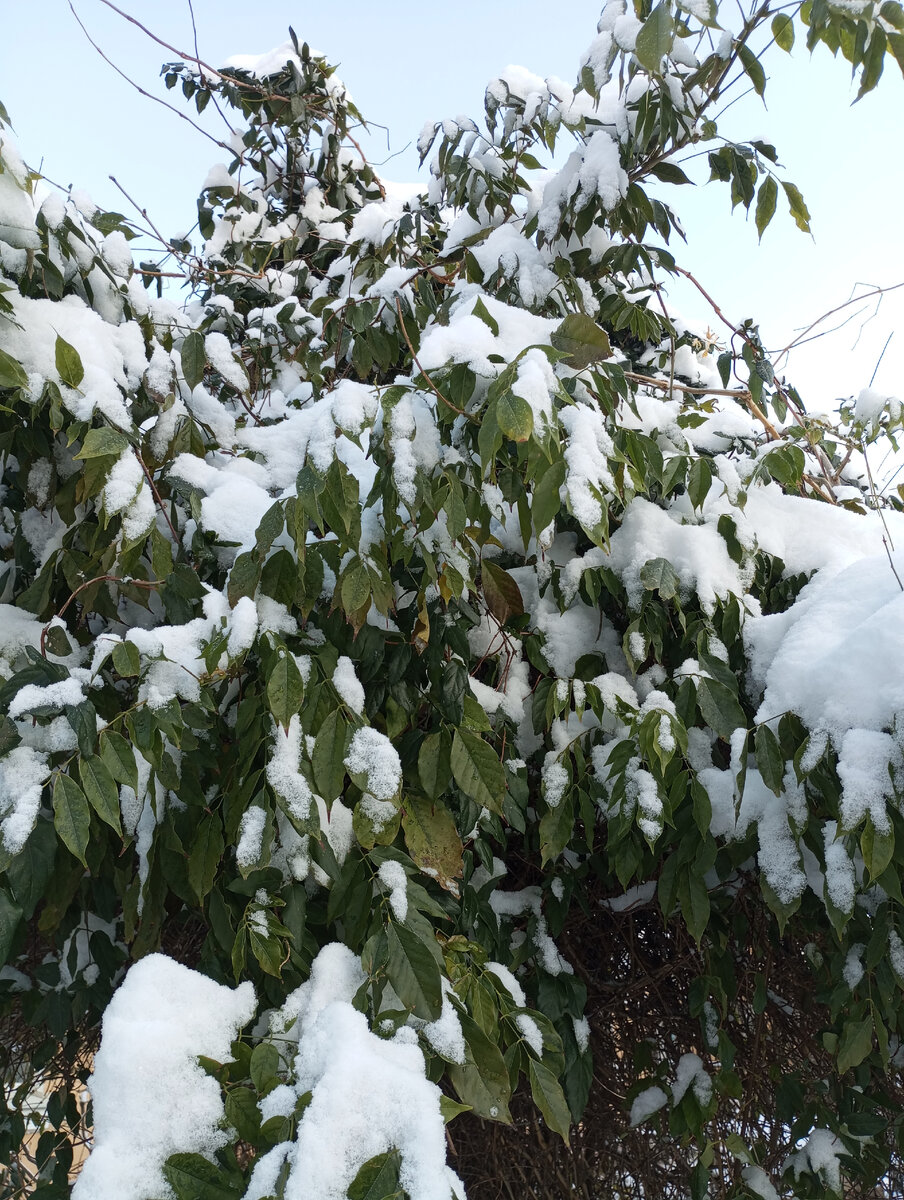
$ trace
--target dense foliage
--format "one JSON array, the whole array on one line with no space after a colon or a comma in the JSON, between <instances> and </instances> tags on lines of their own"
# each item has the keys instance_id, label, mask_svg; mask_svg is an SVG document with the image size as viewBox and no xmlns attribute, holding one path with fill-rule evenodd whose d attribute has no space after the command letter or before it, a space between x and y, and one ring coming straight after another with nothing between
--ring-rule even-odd
<instances>
[{"instance_id":1,"label":"dense foliage","mask_svg":"<svg viewBox=\"0 0 904 1200\"><path fill-rule=\"evenodd\" d=\"M672 186L690 182L676 158L695 147L763 234L780 202L803 231L810 215L768 143L726 141L716 122L728 89L767 87L761 59L805 38L843 53L871 90L889 52L904 66L904 10L893 0L754 7L735 33L711 0L610 2L573 88L517 70L489 84L482 124L461 117L425 127L426 190L382 183L352 137L360 118L329 65L296 40L251 68L164 67L166 81L202 111L212 100L234 126L198 200L200 235L135 268L128 219L48 190L24 166L0 107L0 957L3 1195L68 1196L75 1154L95 1120L95 1149L75 1189L80 1198L449 1197L444 1125L475 1197L531 1171L514 1152L488 1181L469 1165L467 1147L492 1121L556 1133L544 1195L814 1197L883 1185L904 1162L900 1073L904 958L900 585L892 556L901 502L877 495L864 456L901 424L900 404L870 392L818 416L773 369L751 319L717 337L671 317L663 285L677 272ZM182 305L161 281L181 272L192 290ZM93 1068L93 1115L82 1088Z\"/></svg>"}]
</instances>

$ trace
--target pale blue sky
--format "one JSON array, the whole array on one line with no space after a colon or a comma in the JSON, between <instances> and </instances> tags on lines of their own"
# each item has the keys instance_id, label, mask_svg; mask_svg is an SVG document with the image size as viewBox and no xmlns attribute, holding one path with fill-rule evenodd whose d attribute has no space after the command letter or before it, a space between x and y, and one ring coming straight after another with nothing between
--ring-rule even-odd
<instances>
[{"instance_id":1,"label":"pale blue sky","mask_svg":"<svg viewBox=\"0 0 904 1200\"><path fill-rule=\"evenodd\" d=\"M690 246L673 245L684 265L695 271L732 320L759 319L768 345L778 348L827 309L845 301L857 283L887 286L904 280L904 240L899 213L904 173L904 88L897 67L890 62L876 92L853 107L849 68L820 48L812 60L798 48L791 59L775 50L770 56L769 111L752 95L733 107L721 127L733 137L764 136L777 144L787 177L801 186L813 217L813 240L799 233L782 208L758 248L755 228L739 209L732 218L726 188L662 188L683 219ZM216 65L234 53L260 53L286 40L287 25L333 60L367 118L389 126L392 152L414 141L425 119L467 113L480 115L485 83L509 63L519 63L542 75L573 79L581 53L594 35L599 5L571 0L552 5L531 0L460 0L442 7L415 0L304 5L286 0L194 0L201 57ZM193 221L195 195L209 165L225 156L181 119L135 92L87 43L65 0L8 5L0 54L0 97L9 109L25 158L57 182L83 187L103 206L129 211L107 177L112 172L169 237ZM904 397L904 294L903 290L885 297L872 321L860 328L871 307L841 331L794 353L789 371L810 407L823 408L866 385L889 333L894 333L874 385ZM182 106L179 91L167 93L158 77L160 64L172 56L96 0L73 0L80 16L104 52L144 89ZM187 0L122 1L121 6L178 49L193 50ZM717 320L690 288L674 288L673 299L686 314L718 328ZM382 168L388 178L413 179L418 168L412 147ZM377 131L372 156L387 154L385 135Z\"/></svg>"}]
</instances>

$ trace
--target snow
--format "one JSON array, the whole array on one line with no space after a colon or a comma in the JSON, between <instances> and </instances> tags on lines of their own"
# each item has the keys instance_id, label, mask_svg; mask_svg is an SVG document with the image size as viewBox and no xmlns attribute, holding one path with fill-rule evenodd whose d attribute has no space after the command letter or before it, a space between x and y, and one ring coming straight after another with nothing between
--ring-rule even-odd
<instances>
[{"instance_id":1,"label":"snow","mask_svg":"<svg viewBox=\"0 0 904 1200\"><path fill-rule=\"evenodd\" d=\"M273 751L267 763L266 772L268 781L275 791L286 803L291 813L300 821L307 819L312 799L312 792L305 778L299 771L302 733L299 715L295 714L291 718L287 732L274 722L273 739Z\"/></svg>"},{"instance_id":2,"label":"snow","mask_svg":"<svg viewBox=\"0 0 904 1200\"><path fill-rule=\"evenodd\" d=\"M364 689L357 677L352 659L344 655L339 657L337 664L333 674L332 681L343 702L358 716L362 716L364 711L365 695Z\"/></svg>"},{"instance_id":3,"label":"snow","mask_svg":"<svg viewBox=\"0 0 904 1200\"><path fill-rule=\"evenodd\" d=\"M9 853L15 855L21 852L33 828L39 813L44 782L48 778L49 770L47 759L29 745L14 746L0 761L0 837L4 846Z\"/></svg>"},{"instance_id":4,"label":"snow","mask_svg":"<svg viewBox=\"0 0 904 1200\"><path fill-rule=\"evenodd\" d=\"M196 1059L201 1054L221 1062L230 1058L230 1044L255 1011L254 988L246 981L233 991L160 954L152 954L132 966L104 1012L101 1041L89 1083L94 1113L94 1146L73 1188L73 1200L142 1200L149 1195L172 1196L161 1169L167 1157L178 1152L210 1154L229 1139L221 1125L224 1114L219 1083L205 1073Z\"/></svg>"},{"instance_id":5,"label":"snow","mask_svg":"<svg viewBox=\"0 0 904 1200\"><path fill-rule=\"evenodd\" d=\"M632 1102L629 1118L630 1125L633 1127L644 1123L657 1111L668 1103L668 1096L661 1087L653 1085L640 1092Z\"/></svg>"},{"instance_id":6,"label":"snow","mask_svg":"<svg viewBox=\"0 0 904 1200\"><path fill-rule=\"evenodd\" d=\"M405 921L408 912L407 879L404 869L400 863L392 859L388 859L380 865L377 874L379 880L389 891L389 901L395 920L401 923Z\"/></svg>"},{"instance_id":7,"label":"snow","mask_svg":"<svg viewBox=\"0 0 904 1200\"><path fill-rule=\"evenodd\" d=\"M292 1034L299 1039L293 1066L295 1091L299 1096L310 1090L312 1097L299 1122L296 1142L288 1148L277 1147L256 1165L246 1197L263 1197L272 1183L275 1163L289 1161L290 1171L285 1190L286 1200L342 1200L362 1163L396 1146L402 1156L400 1183L414 1200L450 1200L452 1178L445 1165L445 1128L439 1105L440 1090L427 1079L423 1054L404 1027L391 1039L380 1038L369 1030L365 1016L352 1006L352 999L365 978L357 957L346 947L335 943L322 947L314 962L309 980L292 994L273 1025L282 1030L294 1019Z\"/></svg>"},{"instance_id":8,"label":"snow","mask_svg":"<svg viewBox=\"0 0 904 1200\"><path fill-rule=\"evenodd\" d=\"M244 870L254 865L261 858L262 842L267 814L265 809L257 805L252 805L243 813L240 825L240 835L236 850L236 861L240 868Z\"/></svg>"},{"instance_id":9,"label":"snow","mask_svg":"<svg viewBox=\"0 0 904 1200\"><path fill-rule=\"evenodd\" d=\"M28 684L20 688L9 704L8 715L12 720L41 708L62 708L79 704L84 698L83 687L77 679L70 677L56 683L45 685Z\"/></svg>"},{"instance_id":10,"label":"snow","mask_svg":"<svg viewBox=\"0 0 904 1200\"><path fill-rule=\"evenodd\" d=\"M351 774L367 774L367 789L379 800L387 800L394 796L400 786L402 770L398 753L385 735L370 727L364 727L355 731L344 764Z\"/></svg>"}]
</instances>

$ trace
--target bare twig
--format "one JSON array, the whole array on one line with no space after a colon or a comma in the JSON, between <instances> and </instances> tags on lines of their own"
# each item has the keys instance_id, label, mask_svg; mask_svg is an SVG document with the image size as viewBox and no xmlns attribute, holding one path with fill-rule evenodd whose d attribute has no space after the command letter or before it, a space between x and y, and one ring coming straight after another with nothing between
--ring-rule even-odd
<instances>
[{"instance_id":1,"label":"bare twig","mask_svg":"<svg viewBox=\"0 0 904 1200\"><path fill-rule=\"evenodd\" d=\"M904 286L904 281L885 287L877 287L870 291L855 296L851 296L848 300L824 313L804 329L790 342L776 354L776 358L780 358L788 354L790 350L806 341L811 340L806 336L825 320L853 304L896 290Z\"/></svg>"},{"instance_id":2,"label":"bare twig","mask_svg":"<svg viewBox=\"0 0 904 1200\"><path fill-rule=\"evenodd\" d=\"M473 422L473 417L463 410L459 408L444 396L425 369L421 366L411 341L403 319L400 299L396 298L396 309L404 339L414 362L434 393L446 407Z\"/></svg>"},{"instance_id":3,"label":"bare twig","mask_svg":"<svg viewBox=\"0 0 904 1200\"><path fill-rule=\"evenodd\" d=\"M163 580L153 581L145 581L127 577L120 577L110 574L105 574L86 581L76 588L58 611L54 614L55 618L61 618L80 593L95 584L103 582L114 582L145 589L152 590L162 585ZM40 640L40 654L46 658L46 637L50 627L50 622L42 630Z\"/></svg>"},{"instance_id":4,"label":"bare twig","mask_svg":"<svg viewBox=\"0 0 904 1200\"><path fill-rule=\"evenodd\" d=\"M154 481L151 473L138 450L133 448L136 457L141 467L157 505L161 512L173 538L176 544L181 544L181 539L168 514L166 508Z\"/></svg>"},{"instance_id":5,"label":"bare twig","mask_svg":"<svg viewBox=\"0 0 904 1200\"><path fill-rule=\"evenodd\" d=\"M160 104L189 124L216 145L230 153L234 153L230 146L216 138L186 114L160 97L146 91L111 60L94 40L89 33L74 7L73 0L68 0L69 7L88 41L96 51L115 72L144 97ZM106 0L100 0L111 8L115 7ZM130 17L126 18L136 24L141 24Z\"/></svg>"}]
</instances>

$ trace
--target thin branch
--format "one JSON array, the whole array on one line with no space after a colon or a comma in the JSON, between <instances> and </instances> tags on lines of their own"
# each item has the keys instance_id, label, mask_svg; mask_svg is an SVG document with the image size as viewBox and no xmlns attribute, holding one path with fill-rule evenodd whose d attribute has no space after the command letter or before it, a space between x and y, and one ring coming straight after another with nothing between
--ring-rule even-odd
<instances>
[{"instance_id":1,"label":"thin branch","mask_svg":"<svg viewBox=\"0 0 904 1200\"><path fill-rule=\"evenodd\" d=\"M400 299L396 297L396 309L403 336L407 346L418 369L440 401L451 410L471 421L475 420L471 415L459 408L444 396L425 369L421 366L411 341L403 319Z\"/></svg>"},{"instance_id":2,"label":"thin branch","mask_svg":"<svg viewBox=\"0 0 904 1200\"><path fill-rule=\"evenodd\" d=\"M105 574L86 581L75 589L59 610L54 614L54 618L61 618L80 593L94 584L105 582L115 582L130 586L152 590L162 585L164 580L150 581L139 580L129 577L120 577L110 574ZM40 641L40 654L46 658L46 637L50 627L50 621L42 630Z\"/></svg>"},{"instance_id":3,"label":"thin branch","mask_svg":"<svg viewBox=\"0 0 904 1200\"><path fill-rule=\"evenodd\" d=\"M161 105L185 121L220 148L233 153L230 146L216 138L186 114L160 97L148 92L132 79L113 62L93 39L76 11L72 0L68 0L69 7L88 41L104 61L131 86L143 96ZM110 7L115 8L108 0L100 0ZM136 24L140 24L129 16L128 19Z\"/></svg>"},{"instance_id":4,"label":"thin branch","mask_svg":"<svg viewBox=\"0 0 904 1200\"><path fill-rule=\"evenodd\" d=\"M196 21L193 7L192 0L187 0L192 28L195 55L199 57L199 45ZM235 134L236 131L227 118L215 95L211 89L209 93L217 111L230 133ZM203 68L200 68L202 81L206 84L206 80L204 77Z\"/></svg>"},{"instance_id":5,"label":"thin branch","mask_svg":"<svg viewBox=\"0 0 904 1200\"><path fill-rule=\"evenodd\" d=\"M136 457L141 467L157 505L161 512L174 540L177 545L181 544L181 539L168 514L166 508L154 481L151 473L138 450L133 448Z\"/></svg>"},{"instance_id":6,"label":"thin branch","mask_svg":"<svg viewBox=\"0 0 904 1200\"><path fill-rule=\"evenodd\" d=\"M790 350L803 342L809 333L825 320L851 305L878 295L880 296L898 289L904 287L904 281L885 287L877 287L870 291L851 297L846 301L832 309L824 313L804 329L787 345L776 354L776 358L780 358L788 354Z\"/></svg>"}]
</instances>

